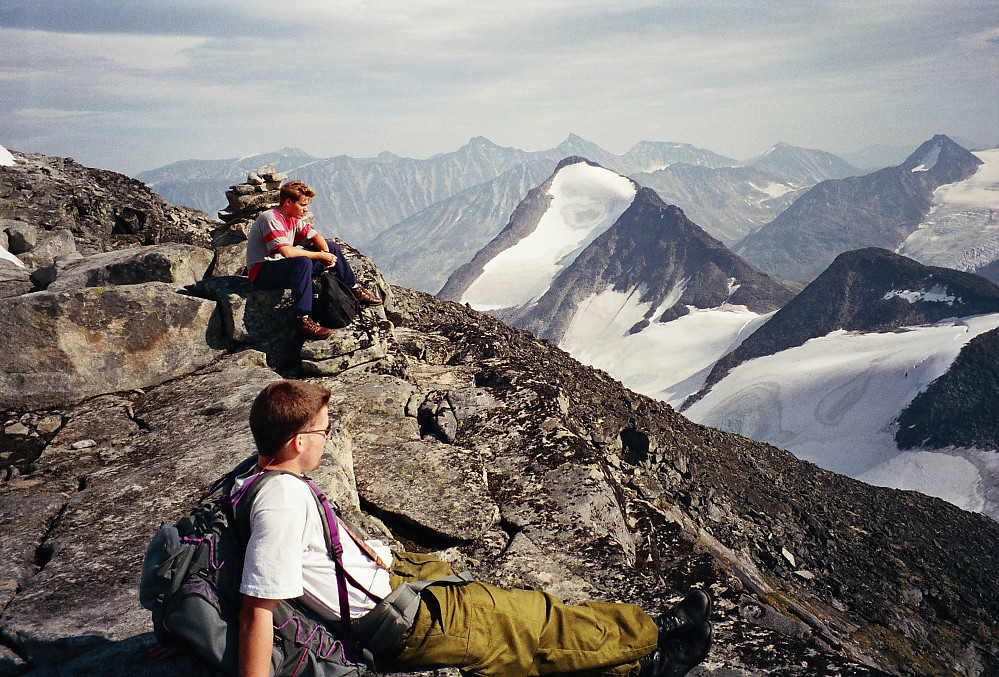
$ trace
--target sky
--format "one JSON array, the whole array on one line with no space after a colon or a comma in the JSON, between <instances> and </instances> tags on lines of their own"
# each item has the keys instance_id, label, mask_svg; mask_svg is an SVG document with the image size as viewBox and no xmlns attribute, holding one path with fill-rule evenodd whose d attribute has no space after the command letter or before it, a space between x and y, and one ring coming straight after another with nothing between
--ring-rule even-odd
<instances>
[{"instance_id":1,"label":"sky","mask_svg":"<svg viewBox=\"0 0 999 677\"><path fill-rule=\"evenodd\" d=\"M551 149L573 132L616 154L643 140L685 142L740 160L761 154L778 141L845 154L872 145L915 146L937 133L999 145L999 13L994 0L699 1L637 0L287 0L276 2L229 0L0 0L0 145L14 150L72 157L83 164L132 174L180 160L233 158L295 146L317 156L371 157L384 150L417 159L455 150L477 135L522 150Z\"/></svg>"}]
</instances>

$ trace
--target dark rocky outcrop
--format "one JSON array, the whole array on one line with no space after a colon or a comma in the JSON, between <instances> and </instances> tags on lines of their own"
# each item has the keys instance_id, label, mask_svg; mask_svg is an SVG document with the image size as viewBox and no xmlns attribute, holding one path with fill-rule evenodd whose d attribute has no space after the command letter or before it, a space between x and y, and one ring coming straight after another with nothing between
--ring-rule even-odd
<instances>
[{"instance_id":1,"label":"dark rocky outcrop","mask_svg":"<svg viewBox=\"0 0 999 677\"><path fill-rule=\"evenodd\" d=\"M901 449L917 448L974 447L999 450L999 330L992 330L973 339L963 348L946 373L931 383L924 392L920 393L898 417L898 430L895 437Z\"/></svg>"},{"instance_id":2,"label":"dark rocky outcrop","mask_svg":"<svg viewBox=\"0 0 999 677\"><path fill-rule=\"evenodd\" d=\"M139 181L114 172L84 167L70 159L12 151L15 165L0 168L0 230L6 231L14 244L10 250L33 268L50 262L57 256L76 251L84 255L125 247L173 242L205 246L209 244L208 232L212 222L207 214L188 208L170 205Z\"/></svg>"},{"instance_id":3,"label":"dark rocky outcrop","mask_svg":"<svg viewBox=\"0 0 999 677\"><path fill-rule=\"evenodd\" d=\"M771 222L745 238L733 248L735 252L751 263L772 274L795 281L810 282L824 270L838 254L859 248L876 247L894 250L914 231L931 207L934 190L939 186L968 178L976 172L982 161L944 135L938 135L923 144L902 164L863 176L824 181L810 190Z\"/></svg>"},{"instance_id":4,"label":"dark rocky outcrop","mask_svg":"<svg viewBox=\"0 0 999 677\"><path fill-rule=\"evenodd\" d=\"M933 323L946 318L999 312L999 287L979 276L949 269L923 265L913 260L882 249L870 248L840 254L826 270L735 349L716 363L701 390L684 402L684 409L700 398L737 365L754 358L774 354L839 329L863 332L884 332L907 326Z\"/></svg>"},{"instance_id":5,"label":"dark rocky outcrop","mask_svg":"<svg viewBox=\"0 0 999 677\"><path fill-rule=\"evenodd\" d=\"M434 551L496 584L540 586L572 602L588 599L636 601L653 614L676 601L690 585L705 586L716 597L716 640L709 659L694 675L770 675L991 674L999 670L999 552L999 524L919 494L875 488L819 469L773 447L693 424L662 403L631 392L599 371L581 365L551 344L464 307L396 286L384 318L367 310L361 326L379 331L384 356L315 380L333 389L332 411L340 421L315 479L367 533L413 549ZM251 401L262 386L280 376L258 346L267 344L252 303L244 303L241 322L232 321L224 355L186 376L39 408L25 400L0 406L0 467L6 468L0 499L3 562L0 578L0 675L191 675L186 659L152 660L149 614L138 606L136 587L144 546L161 521L184 514L210 482L252 451L246 421ZM196 289L230 299L242 291L224 276ZM283 376L306 377L302 357L279 368ZM165 282L103 288L124 296ZM99 287L60 293L85 298ZM175 294L179 298L210 305L214 301ZM323 341L308 346L322 353Z\"/></svg>"}]
</instances>

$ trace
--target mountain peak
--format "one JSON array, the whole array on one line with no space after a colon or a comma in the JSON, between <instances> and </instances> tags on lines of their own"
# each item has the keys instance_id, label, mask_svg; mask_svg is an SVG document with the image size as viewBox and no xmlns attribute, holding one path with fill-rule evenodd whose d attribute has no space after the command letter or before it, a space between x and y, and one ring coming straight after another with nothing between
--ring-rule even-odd
<instances>
[{"instance_id":1,"label":"mountain peak","mask_svg":"<svg viewBox=\"0 0 999 677\"><path fill-rule=\"evenodd\" d=\"M915 173L934 171L947 173L959 164L971 160L976 164L981 164L981 161L976 158L968 151L943 134L936 134L930 139L923 143L902 163L901 168Z\"/></svg>"}]
</instances>

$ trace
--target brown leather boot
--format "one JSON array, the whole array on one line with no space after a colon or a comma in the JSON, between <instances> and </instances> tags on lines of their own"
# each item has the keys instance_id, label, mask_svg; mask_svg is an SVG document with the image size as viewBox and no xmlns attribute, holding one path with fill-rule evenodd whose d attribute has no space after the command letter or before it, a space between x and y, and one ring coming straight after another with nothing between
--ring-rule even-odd
<instances>
[{"instance_id":1,"label":"brown leather boot","mask_svg":"<svg viewBox=\"0 0 999 677\"><path fill-rule=\"evenodd\" d=\"M358 283L352 289L354 295L358 302L370 306L382 305L382 300L379 298L373 295L364 287Z\"/></svg>"},{"instance_id":2,"label":"brown leather boot","mask_svg":"<svg viewBox=\"0 0 999 677\"><path fill-rule=\"evenodd\" d=\"M295 328L297 335L308 340L323 339L329 337L332 333L331 329L323 327L318 324L308 316L304 315L299 318Z\"/></svg>"}]
</instances>

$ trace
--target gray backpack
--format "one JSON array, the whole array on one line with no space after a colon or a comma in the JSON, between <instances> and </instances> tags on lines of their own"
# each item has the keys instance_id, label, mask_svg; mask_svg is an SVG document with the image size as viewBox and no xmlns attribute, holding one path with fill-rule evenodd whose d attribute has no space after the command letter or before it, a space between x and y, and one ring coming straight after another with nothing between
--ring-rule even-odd
<instances>
[{"instance_id":1,"label":"gray backpack","mask_svg":"<svg viewBox=\"0 0 999 677\"><path fill-rule=\"evenodd\" d=\"M165 524L153 538L146 551L139 591L141 604L152 612L155 633L161 645L183 649L210 668L229 675L236 675L238 670L238 617L242 599L239 589L244 553L249 534L249 509L257 493L267 480L281 473L272 471L255 475L238 494L230 494L236 477L248 471L257 460L253 457L216 482L189 515L172 524ZM366 670L362 650L334 634L314 613L292 600L279 601L274 613L275 635L271 670L273 676L360 677ZM220 489L226 490L216 502L207 500Z\"/></svg>"}]
</instances>

